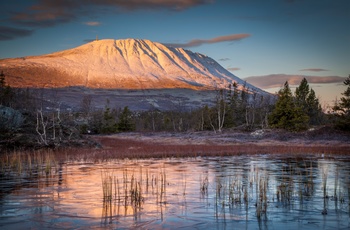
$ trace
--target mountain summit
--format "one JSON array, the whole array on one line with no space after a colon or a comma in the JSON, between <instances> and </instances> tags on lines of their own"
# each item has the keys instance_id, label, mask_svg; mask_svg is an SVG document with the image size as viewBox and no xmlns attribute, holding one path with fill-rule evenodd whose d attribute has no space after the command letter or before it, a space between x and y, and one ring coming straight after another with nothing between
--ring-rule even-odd
<instances>
[{"instance_id":1,"label":"mountain summit","mask_svg":"<svg viewBox=\"0 0 350 230\"><path fill-rule=\"evenodd\" d=\"M245 82L232 74L211 58L204 55L180 48L174 48L158 43L147 40L135 39L116 40L106 39L91 42L75 48L45 55L0 60L0 69L5 72L7 82L14 87L22 87L53 88L75 86L82 86L90 88L119 89L174 89L178 88L202 90L226 87L235 82L240 86L244 86ZM247 83L246 87L251 90L261 92L261 90Z\"/></svg>"}]
</instances>

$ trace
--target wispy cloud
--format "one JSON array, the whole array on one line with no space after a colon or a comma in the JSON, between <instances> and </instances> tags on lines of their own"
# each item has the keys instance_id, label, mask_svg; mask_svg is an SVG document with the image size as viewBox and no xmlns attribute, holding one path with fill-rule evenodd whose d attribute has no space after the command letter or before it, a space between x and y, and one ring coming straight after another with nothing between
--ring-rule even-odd
<instances>
[{"instance_id":1,"label":"wispy cloud","mask_svg":"<svg viewBox=\"0 0 350 230\"><path fill-rule=\"evenodd\" d=\"M317 72L328 71L330 70L319 68L305 68L307 69L302 69L298 71L302 71Z\"/></svg>"},{"instance_id":2,"label":"wispy cloud","mask_svg":"<svg viewBox=\"0 0 350 230\"><path fill-rule=\"evenodd\" d=\"M277 74L270 74L272 75L256 76L248 77L243 80L245 80L250 83L258 87L265 89L278 87L282 87L287 80L290 85L299 85L302 79L305 77L309 84L310 83L321 84L338 83L342 82L346 79L344 77L334 76L324 76L326 77L318 76L309 76L297 75Z\"/></svg>"},{"instance_id":3,"label":"wispy cloud","mask_svg":"<svg viewBox=\"0 0 350 230\"><path fill-rule=\"evenodd\" d=\"M77 8L74 2L65 4L59 4L63 1L45 1L41 0L38 5L33 5L24 11L25 12L14 13L10 19L11 22L18 25L36 28L40 28L54 26L58 24L69 22L76 19Z\"/></svg>"},{"instance_id":4,"label":"wispy cloud","mask_svg":"<svg viewBox=\"0 0 350 230\"><path fill-rule=\"evenodd\" d=\"M236 67L230 67L232 68L227 68L227 70L232 71L237 71L241 69Z\"/></svg>"},{"instance_id":5,"label":"wispy cloud","mask_svg":"<svg viewBox=\"0 0 350 230\"><path fill-rule=\"evenodd\" d=\"M213 2L213 0L169 0L165 1L161 0L82 0L57 0L53 1L43 0L37 0L36 3L31 5L22 11L18 11L17 9L6 9L6 14L9 15L7 19L1 21L0 23L5 23L7 24L0 25L1 29L7 33L0 33L0 39L5 40L16 39L14 38L30 35L35 30L39 28L49 27L64 23L70 22L74 20L78 20L83 17L89 17L103 13L112 12L125 10L130 11L146 9L155 10L164 10L179 11L205 4L209 4ZM97 22L88 22L90 26L98 26ZM27 29L20 29L24 27Z\"/></svg>"},{"instance_id":6,"label":"wispy cloud","mask_svg":"<svg viewBox=\"0 0 350 230\"><path fill-rule=\"evenodd\" d=\"M215 43L231 41L232 42L241 40L251 36L250 34L230 34L232 35L221 36L210 39L194 39L186 43L165 43L165 45L177 48L181 48L194 47L199 46L205 44L211 44Z\"/></svg>"},{"instance_id":7,"label":"wispy cloud","mask_svg":"<svg viewBox=\"0 0 350 230\"><path fill-rule=\"evenodd\" d=\"M229 58L222 58L217 60L221 61L229 61L231 59Z\"/></svg>"},{"instance_id":8,"label":"wispy cloud","mask_svg":"<svg viewBox=\"0 0 350 230\"><path fill-rule=\"evenodd\" d=\"M86 22L83 24L90 26L99 26L102 24L100 22L94 21L88 21L90 22Z\"/></svg>"},{"instance_id":9,"label":"wispy cloud","mask_svg":"<svg viewBox=\"0 0 350 230\"><path fill-rule=\"evenodd\" d=\"M17 28L4 26L0 26L0 40L10 40L18 37L22 37L29 36L34 32L33 30Z\"/></svg>"},{"instance_id":10,"label":"wispy cloud","mask_svg":"<svg viewBox=\"0 0 350 230\"><path fill-rule=\"evenodd\" d=\"M97 5L104 4L102 5L107 5L121 7L125 9L131 10L142 9L158 9L160 8L174 10L179 11L196 6L204 4L212 3L214 1L212 0L165 0L167 1L161 0L127 0L129 1L123 0L113 0L115 1L107 0L88 0L88 2L93 3Z\"/></svg>"}]
</instances>

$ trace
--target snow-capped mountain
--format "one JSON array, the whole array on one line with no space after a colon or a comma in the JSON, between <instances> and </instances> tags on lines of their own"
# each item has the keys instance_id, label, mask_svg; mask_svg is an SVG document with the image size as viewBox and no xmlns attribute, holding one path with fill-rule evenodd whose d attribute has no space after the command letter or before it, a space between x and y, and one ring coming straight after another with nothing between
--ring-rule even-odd
<instances>
[{"instance_id":1,"label":"snow-capped mountain","mask_svg":"<svg viewBox=\"0 0 350 230\"><path fill-rule=\"evenodd\" d=\"M115 40L109 39L91 42L75 48L41 56L30 56L21 58L7 59L0 60L0 70L4 71L8 83L14 87L60 88L71 86L82 86L90 88L119 89L169 89L180 88L201 90L227 87L231 83L235 82L240 86L245 85L244 81L233 75L211 58L204 55L180 48L172 48L152 41L135 39ZM247 83L246 87L253 91L262 92L261 90Z\"/></svg>"}]
</instances>

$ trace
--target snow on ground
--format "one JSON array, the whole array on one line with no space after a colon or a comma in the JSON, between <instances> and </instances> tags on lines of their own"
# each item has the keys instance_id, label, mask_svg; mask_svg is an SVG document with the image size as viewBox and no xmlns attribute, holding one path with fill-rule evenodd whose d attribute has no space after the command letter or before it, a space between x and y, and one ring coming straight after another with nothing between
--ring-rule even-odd
<instances>
[{"instance_id":1,"label":"snow on ground","mask_svg":"<svg viewBox=\"0 0 350 230\"><path fill-rule=\"evenodd\" d=\"M148 40L131 39L119 40L108 39L104 40L94 41L75 48L46 55L21 58L0 60L0 65L5 72L9 72L9 82L14 86L25 86L38 82L37 87L42 87L43 84L48 87L82 86L96 88L142 89L179 88L202 89L227 87L229 83L237 82L241 87L244 83L244 81L235 76L221 66L215 61L209 57L180 48L174 48L165 46L159 43L152 42ZM263 93L263 91L247 83L247 87L258 92ZM18 78L15 80L10 78Z\"/></svg>"}]
</instances>

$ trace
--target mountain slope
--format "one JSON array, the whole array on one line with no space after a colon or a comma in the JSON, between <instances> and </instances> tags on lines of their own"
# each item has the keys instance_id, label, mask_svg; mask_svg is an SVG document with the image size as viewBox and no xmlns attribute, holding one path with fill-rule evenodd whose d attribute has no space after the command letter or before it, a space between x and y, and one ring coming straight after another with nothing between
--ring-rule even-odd
<instances>
[{"instance_id":1,"label":"mountain slope","mask_svg":"<svg viewBox=\"0 0 350 230\"><path fill-rule=\"evenodd\" d=\"M41 56L31 56L22 58L8 59L0 60L0 70L4 71L6 76L6 80L12 87L31 87L46 88L51 87L55 88L73 86L82 86L92 88L119 89L164 89L183 88L200 90L211 89L226 87L231 83L235 82L242 87L245 82L240 79L229 72L212 59L204 55L179 48L168 47L161 44L147 40L130 39L120 40L115 40L109 39L105 40L94 41L76 48ZM262 93L263 91L251 85L247 84L248 89Z\"/></svg>"}]
</instances>

